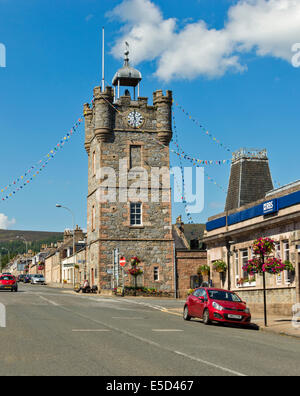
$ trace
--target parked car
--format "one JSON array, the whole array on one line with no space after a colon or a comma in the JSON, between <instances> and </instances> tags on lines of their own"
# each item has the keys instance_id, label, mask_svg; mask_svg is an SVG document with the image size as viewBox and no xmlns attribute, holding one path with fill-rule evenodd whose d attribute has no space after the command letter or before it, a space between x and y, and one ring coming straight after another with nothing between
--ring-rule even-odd
<instances>
[{"instance_id":1,"label":"parked car","mask_svg":"<svg viewBox=\"0 0 300 396\"><path fill-rule=\"evenodd\" d=\"M25 274L24 280L25 285L27 283L31 283L31 275L27 274L26 276Z\"/></svg>"},{"instance_id":2,"label":"parked car","mask_svg":"<svg viewBox=\"0 0 300 396\"><path fill-rule=\"evenodd\" d=\"M31 276L31 284L45 284L45 279L43 275L40 274L36 274Z\"/></svg>"},{"instance_id":3,"label":"parked car","mask_svg":"<svg viewBox=\"0 0 300 396\"><path fill-rule=\"evenodd\" d=\"M25 275L24 274L20 274L17 278L17 281L20 282L24 282Z\"/></svg>"},{"instance_id":4,"label":"parked car","mask_svg":"<svg viewBox=\"0 0 300 396\"><path fill-rule=\"evenodd\" d=\"M12 292L17 292L18 290L18 285L15 277L11 275L7 275L3 274L1 275L0 276L0 290L9 290Z\"/></svg>"},{"instance_id":5,"label":"parked car","mask_svg":"<svg viewBox=\"0 0 300 396\"><path fill-rule=\"evenodd\" d=\"M251 321L251 314L249 309L236 293L227 290L212 288L198 288L188 297L184 307L184 311L183 316L184 320L189 320L193 317L203 319L204 324L208 325L212 322L237 323L244 325L249 325Z\"/></svg>"}]
</instances>

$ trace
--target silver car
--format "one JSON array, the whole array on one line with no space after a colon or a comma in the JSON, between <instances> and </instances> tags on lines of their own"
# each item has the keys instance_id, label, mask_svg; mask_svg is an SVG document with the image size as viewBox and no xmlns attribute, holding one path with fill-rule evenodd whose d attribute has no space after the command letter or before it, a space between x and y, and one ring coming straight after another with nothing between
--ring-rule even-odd
<instances>
[{"instance_id":1,"label":"silver car","mask_svg":"<svg viewBox=\"0 0 300 396\"><path fill-rule=\"evenodd\" d=\"M40 284L44 285L45 283L45 279L43 275L39 274L36 274L31 276L31 284Z\"/></svg>"}]
</instances>

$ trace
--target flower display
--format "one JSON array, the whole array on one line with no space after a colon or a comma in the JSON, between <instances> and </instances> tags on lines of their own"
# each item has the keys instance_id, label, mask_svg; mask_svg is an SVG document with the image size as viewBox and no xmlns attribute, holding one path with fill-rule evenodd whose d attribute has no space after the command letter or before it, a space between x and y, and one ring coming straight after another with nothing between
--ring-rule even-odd
<instances>
[{"instance_id":1,"label":"flower display","mask_svg":"<svg viewBox=\"0 0 300 396\"><path fill-rule=\"evenodd\" d=\"M141 261L140 260L138 257L132 257L130 260L131 265L134 266L138 266L136 265L140 264Z\"/></svg>"},{"instance_id":2,"label":"flower display","mask_svg":"<svg viewBox=\"0 0 300 396\"><path fill-rule=\"evenodd\" d=\"M213 263L213 269L217 272L221 272L219 273L226 272L227 268L227 264L222 260L218 260Z\"/></svg>"},{"instance_id":3,"label":"flower display","mask_svg":"<svg viewBox=\"0 0 300 396\"><path fill-rule=\"evenodd\" d=\"M271 274L277 274L285 270L286 268L286 266L280 259L272 257L270 258L268 258L264 264L263 263L262 270L265 272L267 272Z\"/></svg>"},{"instance_id":4,"label":"flower display","mask_svg":"<svg viewBox=\"0 0 300 396\"><path fill-rule=\"evenodd\" d=\"M200 265L198 268L197 272L198 274L207 275L210 273L210 267L207 265Z\"/></svg>"},{"instance_id":5,"label":"flower display","mask_svg":"<svg viewBox=\"0 0 300 396\"><path fill-rule=\"evenodd\" d=\"M275 243L272 239L268 238L259 238L255 240L252 247L253 249L253 253L257 255L267 255L271 253L275 248Z\"/></svg>"},{"instance_id":6,"label":"flower display","mask_svg":"<svg viewBox=\"0 0 300 396\"><path fill-rule=\"evenodd\" d=\"M287 260L283 263L285 266L285 270L289 271L293 273L295 272L295 268L291 262Z\"/></svg>"},{"instance_id":7,"label":"flower display","mask_svg":"<svg viewBox=\"0 0 300 396\"><path fill-rule=\"evenodd\" d=\"M248 262L243 266L243 270L248 273L248 274L253 275L257 273L261 272L262 268L262 264L260 259L258 258L253 258L255 259L248 260Z\"/></svg>"},{"instance_id":8,"label":"flower display","mask_svg":"<svg viewBox=\"0 0 300 396\"><path fill-rule=\"evenodd\" d=\"M143 273L143 270L139 268L134 267L130 269L126 272L129 274L136 277L137 276Z\"/></svg>"}]
</instances>

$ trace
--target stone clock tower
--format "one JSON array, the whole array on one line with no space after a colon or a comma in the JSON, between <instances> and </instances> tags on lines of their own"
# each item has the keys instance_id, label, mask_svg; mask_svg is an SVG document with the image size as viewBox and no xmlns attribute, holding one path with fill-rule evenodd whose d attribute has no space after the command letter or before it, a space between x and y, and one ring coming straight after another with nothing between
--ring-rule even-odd
<instances>
[{"instance_id":1,"label":"stone clock tower","mask_svg":"<svg viewBox=\"0 0 300 396\"><path fill-rule=\"evenodd\" d=\"M86 275L92 284L97 285L102 293L108 292L122 282L117 264L120 256L125 256L127 263L125 270L130 268L130 257L137 256L141 261L140 267L143 271L138 280L139 285L169 292L174 292L174 264L171 211L171 200L170 187L162 182L162 176L154 187L152 181L153 169L159 171L161 176L168 174L169 168L169 144L172 137L171 109L172 105L172 91L167 91L165 95L159 90L153 93L153 105L148 105L148 98L139 96L142 77L139 71L130 66L128 56L130 52L126 51L124 65L115 75L111 87L107 86L103 92L100 87L95 87L93 105L84 104L85 126L85 147L88 154L88 219L87 230L88 242ZM115 177L109 183L115 182L115 198L108 201L99 198L104 187L101 169L110 168ZM148 185L136 192L142 195L145 199L133 198L130 190L138 178L147 174ZM131 284L131 275L124 278L127 285ZM136 88L139 92L136 98Z\"/></svg>"}]
</instances>

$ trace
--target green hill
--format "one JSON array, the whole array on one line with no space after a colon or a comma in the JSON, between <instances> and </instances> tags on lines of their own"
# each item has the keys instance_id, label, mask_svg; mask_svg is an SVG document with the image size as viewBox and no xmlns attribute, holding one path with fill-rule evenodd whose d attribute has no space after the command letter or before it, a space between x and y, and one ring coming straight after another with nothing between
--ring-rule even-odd
<instances>
[{"instance_id":1,"label":"green hill","mask_svg":"<svg viewBox=\"0 0 300 396\"><path fill-rule=\"evenodd\" d=\"M63 233L58 232L30 231L3 230L2 230L0 230L0 267L5 266L8 261L18 254L22 254L26 252L26 245L24 239L28 242L27 244L28 250L32 250L33 252L37 253L41 250L41 246L45 244L48 245L53 244L63 239ZM17 236L22 237L17 239Z\"/></svg>"},{"instance_id":2,"label":"green hill","mask_svg":"<svg viewBox=\"0 0 300 396\"><path fill-rule=\"evenodd\" d=\"M15 241L17 238L17 236L21 236L25 238L28 242L43 241L50 239L54 241L55 240L56 241L63 238L63 233L61 232L55 232L33 231L29 231L7 230L0 230L0 243L2 242L6 242Z\"/></svg>"}]
</instances>

